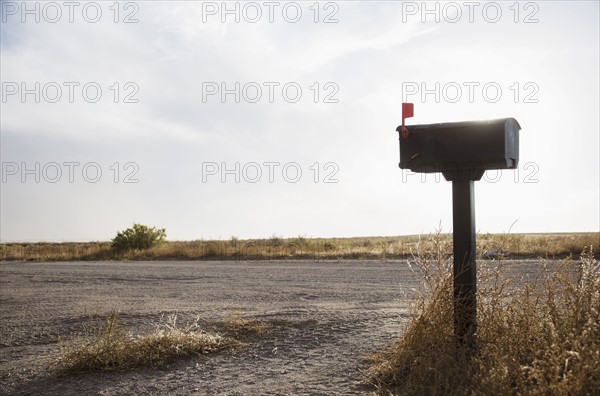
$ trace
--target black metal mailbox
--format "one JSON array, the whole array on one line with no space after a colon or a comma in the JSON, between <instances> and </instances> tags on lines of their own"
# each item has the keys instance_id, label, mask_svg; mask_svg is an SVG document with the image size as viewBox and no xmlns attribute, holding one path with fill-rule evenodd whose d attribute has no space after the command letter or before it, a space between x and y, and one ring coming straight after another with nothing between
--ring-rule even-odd
<instances>
[{"instance_id":1,"label":"black metal mailbox","mask_svg":"<svg viewBox=\"0 0 600 396\"><path fill-rule=\"evenodd\" d=\"M474 180L480 180L485 170L492 169L514 169L518 166L519 152L519 136L520 124L513 118L505 118L496 120L459 122L400 126L396 129L400 133L400 168L419 173L441 172L448 181L461 179Z\"/></svg>"}]
</instances>

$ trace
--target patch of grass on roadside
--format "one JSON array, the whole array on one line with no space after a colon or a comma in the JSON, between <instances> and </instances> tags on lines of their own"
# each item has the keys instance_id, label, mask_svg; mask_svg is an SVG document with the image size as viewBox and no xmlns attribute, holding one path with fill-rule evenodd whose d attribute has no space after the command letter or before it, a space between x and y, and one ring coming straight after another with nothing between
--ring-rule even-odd
<instances>
[{"instance_id":1,"label":"patch of grass on roadside","mask_svg":"<svg viewBox=\"0 0 600 396\"><path fill-rule=\"evenodd\" d=\"M500 262L498 266L481 268L479 272L477 354L472 357L456 346L453 334L453 309L450 244L440 241L439 235L419 245L414 258L416 270L423 279L423 284L412 307L412 318L400 339L386 350L369 357L372 365L367 372L367 381L376 387L379 394L396 395L446 394L451 395L478 394L596 394L600 386L600 269L590 249L585 250L578 261L564 259L559 266L543 270L536 279L521 286L514 285Z\"/></svg>"},{"instance_id":2,"label":"patch of grass on roadside","mask_svg":"<svg viewBox=\"0 0 600 396\"><path fill-rule=\"evenodd\" d=\"M106 318L88 329L88 336L62 342L58 366L66 372L100 371L113 371L124 370L144 366L160 366L181 357L199 356L217 352L230 347L239 346L241 343L235 339L202 330L199 325L197 320L182 326L177 325L177 315L172 315L163 323L157 325L155 331L144 335L133 335L127 332L119 321L117 313L113 311Z\"/></svg>"},{"instance_id":3,"label":"patch of grass on roadside","mask_svg":"<svg viewBox=\"0 0 600 396\"><path fill-rule=\"evenodd\" d=\"M244 317L238 313L234 313L227 318L223 326L222 325L224 335L230 336L236 339L246 339L255 336L259 336L267 334L276 327L276 324L272 322L266 322L251 318Z\"/></svg>"}]
</instances>

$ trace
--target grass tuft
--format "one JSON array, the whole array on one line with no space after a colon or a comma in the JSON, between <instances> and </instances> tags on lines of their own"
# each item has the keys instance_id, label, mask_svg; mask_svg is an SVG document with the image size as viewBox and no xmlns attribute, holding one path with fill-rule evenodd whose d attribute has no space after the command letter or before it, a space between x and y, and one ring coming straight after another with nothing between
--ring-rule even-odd
<instances>
[{"instance_id":1,"label":"grass tuft","mask_svg":"<svg viewBox=\"0 0 600 396\"><path fill-rule=\"evenodd\" d=\"M276 327L277 323L273 322L267 322L256 320L258 319L244 317L238 313L234 313L228 317L223 327L222 332L226 335L236 339L241 339L243 340L251 338L255 336L261 336L267 334Z\"/></svg>"},{"instance_id":2,"label":"grass tuft","mask_svg":"<svg viewBox=\"0 0 600 396\"><path fill-rule=\"evenodd\" d=\"M144 335L134 335L127 333L120 323L116 312L112 311L104 320L97 323L87 330L88 336L62 342L58 364L65 372L106 371L119 371L144 366L160 366L181 357L198 356L213 353L240 344L237 340L201 330L197 320L182 326L177 325L177 315L169 316L165 322L157 325L154 332Z\"/></svg>"},{"instance_id":3,"label":"grass tuft","mask_svg":"<svg viewBox=\"0 0 600 396\"><path fill-rule=\"evenodd\" d=\"M484 267L479 270L477 352L474 357L457 348L453 334L453 313L450 245L438 235L417 245L414 258L414 268L422 277L423 283L411 308L412 318L401 338L386 350L369 357L372 365L367 372L367 381L376 387L379 394L392 395L452 394L552 394L593 395L600 389L600 269L591 249L586 249L577 261L567 258L556 267L543 269L536 278L521 285L514 284L502 261Z\"/></svg>"}]
</instances>

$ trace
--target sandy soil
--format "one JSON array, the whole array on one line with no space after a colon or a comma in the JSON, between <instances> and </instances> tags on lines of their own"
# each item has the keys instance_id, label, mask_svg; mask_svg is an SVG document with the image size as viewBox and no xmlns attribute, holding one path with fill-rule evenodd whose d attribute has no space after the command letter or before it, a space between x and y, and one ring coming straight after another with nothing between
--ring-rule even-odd
<instances>
[{"instance_id":1,"label":"sandy soil","mask_svg":"<svg viewBox=\"0 0 600 396\"><path fill-rule=\"evenodd\" d=\"M347 395L368 393L371 389L361 384L361 371L366 368L365 356L382 348L397 338L408 318L408 305L413 288L417 287L418 280L404 261L346 261L336 262L273 261L269 262L124 262L40 263L0 263L0 394L114 395L118 394L299 395ZM270 333L237 353L224 352L204 358L184 359L160 369L144 369L115 373L98 373L58 376L52 365L58 351L57 338L79 334L91 315L106 313L117 309L124 324L140 332L146 331L164 315L177 313L182 323L196 316L218 323L234 313L263 320L290 320L289 324ZM534 261L519 261L510 265L523 274L534 272Z\"/></svg>"}]
</instances>

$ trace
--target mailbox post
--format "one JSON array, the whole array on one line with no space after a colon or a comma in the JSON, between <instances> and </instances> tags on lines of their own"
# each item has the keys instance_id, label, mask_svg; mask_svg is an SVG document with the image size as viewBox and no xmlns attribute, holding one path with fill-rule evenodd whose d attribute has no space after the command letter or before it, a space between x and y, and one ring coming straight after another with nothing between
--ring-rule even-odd
<instances>
[{"instance_id":1,"label":"mailbox post","mask_svg":"<svg viewBox=\"0 0 600 396\"><path fill-rule=\"evenodd\" d=\"M405 126L405 119L413 116L413 103L403 103L402 125L396 129L399 133L400 159L399 168L421 173L441 172L446 180L452 182L453 222L453 246L454 314L454 330L457 341L461 346L475 347L476 321L476 245L474 199L474 182L480 180L486 169L513 169L517 167L519 155L519 123L513 118L484 121L475 121Z\"/></svg>"},{"instance_id":2,"label":"mailbox post","mask_svg":"<svg viewBox=\"0 0 600 396\"><path fill-rule=\"evenodd\" d=\"M474 200L474 181L470 180L452 181L453 223L453 251L454 261L453 265L454 285L454 323L455 335L460 345L467 345L474 348L476 327L476 246Z\"/></svg>"}]
</instances>

